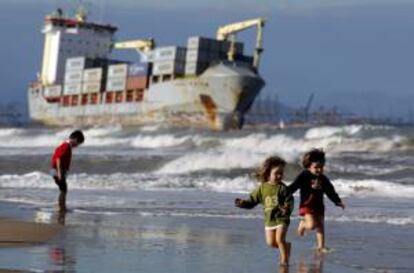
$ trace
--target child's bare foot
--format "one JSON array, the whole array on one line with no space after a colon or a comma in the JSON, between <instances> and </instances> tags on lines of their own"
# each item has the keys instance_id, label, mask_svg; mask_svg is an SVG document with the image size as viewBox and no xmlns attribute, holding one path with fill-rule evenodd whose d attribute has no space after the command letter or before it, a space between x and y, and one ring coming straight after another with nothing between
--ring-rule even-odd
<instances>
[{"instance_id":1,"label":"child's bare foot","mask_svg":"<svg viewBox=\"0 0 414 273\"><path fill-rule=\"evenodd\" d=\"M300 220L297 232L299 236L303 237L305 234L305 230L304 223L305 222L301 221Z\"/></svg>"},{"instance_id":2,"label":"child's bare foot","mask_svg":"<svg viewBox=\"0 0 414 273\"><path fill-rule=\"evenodd\" d=\"M327 253L331 251L330 248L324 247L319 247L321 248L317 248L317 251L321 253Z\"/></svg>"}]
</instances>

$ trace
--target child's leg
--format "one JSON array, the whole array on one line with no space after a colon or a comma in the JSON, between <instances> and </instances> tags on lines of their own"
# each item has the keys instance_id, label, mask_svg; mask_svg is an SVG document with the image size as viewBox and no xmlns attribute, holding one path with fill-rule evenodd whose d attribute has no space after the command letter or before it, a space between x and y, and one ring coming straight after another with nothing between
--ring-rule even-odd
<instances>
[{"instance_id":1,"label":"child's leg","mask_svg":"<svg viewBox=\"0 0 414 273\"><path fill-rule=\"evenodd\" d=\"M61 212L65 212L66 210L66 201L67 187L66 178L59 179L55 176L54 178L55 182L59 188L60 193L58 199L59 211Z\"/></svg>"},{"instance_id":2,"label":"child's leg","mask_svg":"<svg viewBox=\"0 0 414 273\"><path fill-rule=\"evenodd\" d=\"M278 245L276 241L276 230L274 229L270 229L272 230L265 230L265 232L266 242L268 246L274 248L278 248Z\"/></svg>"},{"instance_id":3,"label":"child's leg","mask_svg":"<svg viewBox=\"0 0 414 273\"><path fill-rule=\"evenodd\" d=\"M280 264L283 265L288 265L289 261L289 257L290 247L291 247L290 243L287 243L286 240L287 227L286 226L282 226L276 230L276 241L279 247L280 255Z\"/></svg>"},{"instance_id":4,"label":"child's leg","mask_svg":"<svg viewBox=\"0 0 414 273\"><path fill-rule=\"evenodd\" d=\"M316 228L316 232L317 248L322 251L325 250L325 243L324 224L324 217L325 216L322 215L318 216L318 223Z\"/></svg>"},{"instance_id":5,"label":"child's leg","mask_svg":"<svg viewBox=\"0 0 414 273\"><path fill-rule=\"evenodd\" d=\"M299 223L298 230L298 234L301 236L303 236L306 230L309 231L315 229L317 225L317 219L315 219L315 216L311 214L305 214L303 218Z\"/></svg>"},{"instance_id":6,"label":"child's leg","mask_svg":"<svg viewBox=\"0 0 414 273\"><path fill-rule=\"evenodd\" d=\"M60 191L59 198L58 197L59 211L62 212L66 212L66 192L62 191Z\"/></svg>"}]
</instances>

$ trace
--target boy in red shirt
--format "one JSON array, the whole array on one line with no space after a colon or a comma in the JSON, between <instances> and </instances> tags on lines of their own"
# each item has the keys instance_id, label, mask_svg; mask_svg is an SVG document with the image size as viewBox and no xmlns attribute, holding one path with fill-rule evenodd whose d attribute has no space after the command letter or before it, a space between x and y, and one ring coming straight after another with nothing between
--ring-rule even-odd
<instances>
[{"instance_id":1,"label":"boy in red shirt","mask_svg":"<svg viewBox=\"0 0 414 273\"><path fill-rule=\"evenodd\" d=\"M59 212L66 212L66 201L67 187L66 178L68 171L70 167L72 154L72 148L75 148L80 145L84 142L84 136L81 130L77 130L72 132L68 140L65 141L55 149L54 153L51 160L52 174L53 178L55 182L59 188L60 192L58 200L59 208Z\"/></svg>"}]
</instances>

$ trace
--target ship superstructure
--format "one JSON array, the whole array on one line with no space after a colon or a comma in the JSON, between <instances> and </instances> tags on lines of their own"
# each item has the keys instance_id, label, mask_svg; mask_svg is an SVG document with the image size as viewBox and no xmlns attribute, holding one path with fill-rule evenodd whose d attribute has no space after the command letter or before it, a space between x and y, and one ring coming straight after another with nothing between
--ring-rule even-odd
<instances>
[{"instance_id":1,"label":"ship superstructure","mask_svg":"<svg viewBox=\"0 0 414 273\"><path fill-rule=\"evenodd\" d=\"M151 123L163 123L182 126L205 127L218 130L240 128L243 124L243 116L250 107L265 81L258 75L258 70L262 48L262 29L265 20L260 18L219 27L216 39L197 36L189 38L186 46L170 46L156 47L153 39L143 39L119 42L115 42L114 35L117 30L116 26L87 22L86 14L80 13L74 18L65 17L60 10L46 17L42 32L45 37L42 67L38 80L31 83L28 96L30 118L48 125L61 126L77 125L82 126L117 124L126 125L139 125ZM244 55L244 44L235 40L235 33L251 27L257 27L258 31L254 56ZM141 62L129 62L109 59L113 49L136 49L140 55Z\"/></svg>"}]
</instances>

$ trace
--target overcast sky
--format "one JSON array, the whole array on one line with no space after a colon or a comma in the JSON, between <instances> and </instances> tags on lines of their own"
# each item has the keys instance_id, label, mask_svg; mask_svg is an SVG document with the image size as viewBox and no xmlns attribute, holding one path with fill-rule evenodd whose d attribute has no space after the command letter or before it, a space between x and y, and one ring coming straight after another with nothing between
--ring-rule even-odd
<instances>
[{"instance_id":1,"label":"overcast sky","mask_svg":"<svg viewBox=\"0 0 414 273\"><path fill-rule=\"evenodd\" d=\"M207 1L187 0L166 1L156 0L135 0L99 1L95 0L88 3L92 19L111 23L120 27L117 37L121 39L154 37L159 45L186 44L187 37L197 35L214 37L217 26L263 15L268 19L264 39L264 50L261 72L267 83L262 94L277 94L280 100L289 105L298 106L305 103L310 93L315 93L315 105L336 106L359 113L406 116L414 103L414 0L321 0L317 1L307 0L255 0L211 0ZM43 38L40 32L44 15L61 6L67 9L79 1L43 0L0 0L0 32L2 36L0 47L0 73L2 102L13 101L25 102L27 82L35 78L36 72L40 70ZM255 32L251 30L237 37L253 45ZM131 58L137 57L129 52Z\"/></svg>"}]
</instances>

